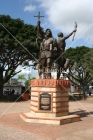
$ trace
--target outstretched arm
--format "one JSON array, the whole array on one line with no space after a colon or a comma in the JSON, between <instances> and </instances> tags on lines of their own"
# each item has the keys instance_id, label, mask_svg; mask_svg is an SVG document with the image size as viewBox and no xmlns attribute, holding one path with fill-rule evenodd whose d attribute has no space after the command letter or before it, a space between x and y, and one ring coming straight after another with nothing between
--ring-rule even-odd
<instances>
[{"instance_id":1,"label":"outstretched arm","mask_svg":"<svg viewBox=\"0 0 93 140\"><path fill-rule=\"evenodd\" d=\"M40 21L38 21L37 24L37 33L36 44L39 49L40 47L40 45L43 39L42 31L40 25Z\"/></svg>"},{"instance_id":2,"label":"outstretched arm","mask_svg":"<svg viewBox=\"0 0 93 140\"><path fill-rule=\"evenodd\" d=\"M71 33L66 36L63 37L64 40L68 39L73 33L77 31L75 28Z\"/></svg>"},{"instance_id":3,"label":"outstretched arm","mask_svg":"<svg viewBox=\"0 0 93 140\"><path fill-rule=\"evenodd\" d=\"M40 21L38 21L37 24L37 38L43 39L43 36L42 31L40 25Z\"/></svg>"}]
</instances>

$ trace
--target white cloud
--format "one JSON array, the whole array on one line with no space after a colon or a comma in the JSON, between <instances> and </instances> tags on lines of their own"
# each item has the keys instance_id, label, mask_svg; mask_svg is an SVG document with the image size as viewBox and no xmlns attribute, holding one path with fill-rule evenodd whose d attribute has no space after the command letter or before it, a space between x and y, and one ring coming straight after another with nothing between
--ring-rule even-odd
<instances>
[{"instance_id":1,"label":"white cloud","mask_svg":"<svg viewBox=\"0 0 93 140\"><path fill-rule=\"evenodd\" d=\"M36 10L36 6L40 12L45 12L44 15L47 20L45 20L45 24L43 23L44 24L40 23L44 26L44 29L48 24L48 29L49 27L53 30L57 31L61 31L65 34L67 34L71 32L74 28L74 22L77 22L78 26L76 36L76 38L83 38L84 40L88 40L93 44L93 25L93 19L92 17L93 13L93 9L92 4L93 6L93 1L91 0L57 0L25 0L25 3L29 5L25 6L24 11L28 11L31 12ZM34 3L34 5L31 4Z\"/></svg>"},{"instance_id":2,"label":"white cloud","mask_svg":"<svg viewBox=\"0 0 93 140\"><path fill-rule=\"evenodd\" d=\"M27 79L30 74L30 77L36 77L36 70L33 69L31 65L34 63L31 61L29 61L29 65L31 66L24 66L24 67L20 65L17 67L16 72L18 72L20 73L18 73L13 77L15 78L19 75L24 74L24 75ZM19 72L19 71L20 71L21 72Z\"/></svg>"},{"instance_id":3,"label":"white cloud","mask_svg":"<svg viewBox=\"0 0 93 140\"><path fill-rule=\"evenodd\" d=\"M28 11L30 12L35 11L36 8L37 7L31 4L29 5L24 7L24 10L25 12Z\"/></svg>"},{"instance_id":4,"label":"white cloud","mask_svg":"<svg viewBox=\"0 0 93 140\"><path fill-rule=\"evenodd\" d=\"M78 37L80 36L82 38L88 37L89 39L89 36L93 38L93 35L91 35L93 32L93 16L92 18L93 12L93 1L91 0L81 0L83 1L79 0L35 0L39 2L40 2L40 7L45 10L45 12L48 17L48 21L52 26L55 30L59 30L63 32L63 33L65 32L66 34L72 31L74 27L74 22L76 21L78 25L77 32L76 36ZM79 35L83 34L82 35L82 36Z\"/></svg>"}]
</instances>

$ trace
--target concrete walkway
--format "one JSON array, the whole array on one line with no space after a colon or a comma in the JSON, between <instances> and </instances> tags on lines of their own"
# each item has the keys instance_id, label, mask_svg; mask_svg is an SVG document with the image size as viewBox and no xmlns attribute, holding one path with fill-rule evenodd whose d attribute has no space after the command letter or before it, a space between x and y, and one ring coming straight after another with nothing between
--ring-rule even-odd
<instances>
[{"instance_id":1,"label":"concrete walkway","mask_svg":"<svg viewBox=\"0 0 93 140\"><path fill-rule=\"evenodd\" d=\"M30 101L23 101L15 103L4 102L0 102L0 140L17 140L15 139L24 140L64 140L93 140L93 98L88 98L88 99L76 102L76 101L69 102L69 113L72 114L79 114L81 117L81 121L63 125L58 126L52 125L39 124L29 123L24 122L20 117L20 112L29 112L30 110Z\"/></svg>"}]
</instances>

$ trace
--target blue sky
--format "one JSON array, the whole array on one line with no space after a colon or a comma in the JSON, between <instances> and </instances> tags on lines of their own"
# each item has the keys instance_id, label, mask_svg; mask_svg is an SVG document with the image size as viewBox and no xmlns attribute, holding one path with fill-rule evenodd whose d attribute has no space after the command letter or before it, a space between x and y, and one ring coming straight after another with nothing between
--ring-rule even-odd
<instances>
[{"instance_id":1,"label":"blue sky","mask_svg":"<svg viewBox=\"0 0 93 140\"><path fill-rule=\"evenodd\" d=\"M57 33L59 32L63 32L65 36L66 35L69 34L74 28L74 22L77 22L78 25L77 30L74 41L72 41L72 35L70 38L66 40L66 48L80 46L84 45L89 47L93 47L93 9L92 4L93 6L93 1L89 0L67 0L63 1L65 0L0 0L0 15L5 14L5 15L9 15L13 18L19 18L22 20L24 20L24 22L29 24L36 25L37 23L37 18L34 17L34 15L37 15L40 10L40 14L46 16L43 18L41 18L41 25L44 29L45 30L49 27L52 31L53 36L57 39Z\"/></svg>"},{"instance_id":2,"label":"blue sky","mask_svg":"<svg viewBox=\"0 0 93 140\"><path fill-rule=\"evenodd\" d=\"M34 15L37 15L39 10L42 16L43 15L46 17L42 18L41 19L41 25L44 29L49 28L51 28L54 37L57 38L57 33L61 30L64 34L65 35L69 34L74 28L74 22L76 21L78 25L77 32L76 34L74 44L72 41L72 37L71 37L66 41L67 43L67 48L72 47L74 47L84 45L90 47L92 47L93 43L92 40L93 26L92 26L87 30L87 29L93 22L92 17L93 11L92 4L93 2L90 0L82 0L82 3L80 0L76 0L75 2L72 0L65 0L65 3L64 0L31 0L0 0L0 14L10 15L13 18L19 18L22 20L24 20L24 22L29 24L36 25L37 23L37 18L34 18ZM83 34L80 38L80 36L86 29L87 31ZM90 8L87 8L88 7Z\"/></svg>"}]
</instances>

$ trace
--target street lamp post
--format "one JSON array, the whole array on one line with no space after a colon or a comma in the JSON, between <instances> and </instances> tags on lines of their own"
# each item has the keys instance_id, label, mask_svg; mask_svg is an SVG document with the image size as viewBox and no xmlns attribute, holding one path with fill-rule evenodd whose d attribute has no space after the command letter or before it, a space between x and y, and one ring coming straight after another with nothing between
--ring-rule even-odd
<instances>
[{"instance_id":1,"label":"street lamp post","mask_svg":"<svg viewBox=\"0 0 93 140\"><path fill-rule=\"evenodd\" d=\"M4 63L0 62L0 96L3 96L3 67L2 69L3 64Z\"/></svg>"}]
</instances>

